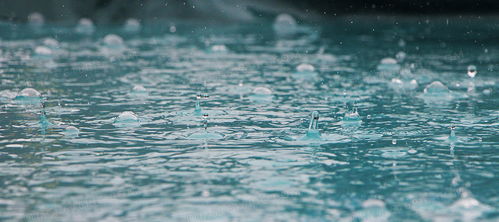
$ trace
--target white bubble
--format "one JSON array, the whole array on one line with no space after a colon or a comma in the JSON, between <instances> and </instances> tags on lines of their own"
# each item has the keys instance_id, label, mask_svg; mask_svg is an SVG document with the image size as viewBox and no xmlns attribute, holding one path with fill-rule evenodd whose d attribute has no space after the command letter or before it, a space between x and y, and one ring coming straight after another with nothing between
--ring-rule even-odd
<instances>
[{"instance_id":1,"label":"white bubble","mask_svg":"<svg viewBox=\"0 0 499 222\"><path fill-rule=\"evenodd\" d=\"M393 58L384 58L379 62L382 64L397 64L397 60Z\"/></svg>"},{"instance_id":2,"label":"white bubble","mask_svg":"<svg viewBox=\"0 0 499 222\"><path fill-rule=\"evenodd\" d=\"M272 94L272 90L268 89L270 88L262 87L257 87L255 88L254 88L253 92L254 94L263 95L270 95Z\"/></svg>"},{"instance_id":3,"label":"white bubble","mask_svg":"<svg viewBox=\"0 0 499 222\"><path fill-rule=\"evenodd\" d=\"M177 30L176 26L172 25L169 27L169 31L172 33L175 33Z\"/></svg>"},{"instance_id":4,"label":"white bubble","mask_svg":"<svg viewBox=\"0 0 499 222\"><path fill-rule=\"evenodd\" d=\"M91 20L87 18L81 18L78 23L78 24L75 29L76 32L81 34L85 34L87 35L92 34L95 30L94 24L93 24L92 20Z\"/></svg>"},{"instance_id":5,"label":"white bubble","mask_svg":"<svg viewBox=\"0 0 499 222\"><path fill-rule=\"evenodd\" d=\"M214 45L211 47L211 51L214 52L220 52L218 53L228 52L228 48L224 45Z\"/></svg>"},{"instance_id":6,"label":"white bubble","mask_svg":"<svg viewBox=\"0 0 499 222\"><path fill-rule=\"evenodd\" d=\"M49 48L51 49L55 49L59 47L59 42L56 40L52 38L45 38L43 41L43 45L44 45Z\"/></svg>"},{"instance_id":7,"label":"white bubble","mask_svg":"<svg viewBox=\"0 0 499 222\"><path fill-rule=\"evenodd\" d=\"M450 90L444 84L439 81L435 81L425 87L424 92L426 94L443 94L450 93Z\"/></svg>"},{"instance_id":8,"label":"white bubble","mask_svg":"<svg viewBox=\"0 0 499 222\"><path fill-rule=\"evenodd\" d=\"M144 86L140 85L136 85L133 87L133 91L143 92L147 90L146 89Z\"/></svg>"},{"instance_id":9,"label":"white bubble","mask_svg":"<svg viewBox=\"0 0 499 222\"><path fill-rule=\"evenodd\" d=\"M402 51L398 52L396 55L396 59L400 62L404 61L406 57L406 53Z\"/></svg>"},{"instance_id":10,"label":"white bubble","mask_svg":"<svg viewBox=\"0 0 499 222\"><path fill-rule=\"evenodd\" d=\"M35 54L40 56L49 57L52 55L52 50L50 48L43 46L37 46L35 49Z\"/></svg>"},{"instance_id":11,"label":"white bubble","mask_svg":"<svg viewBox=\"0 0 499 222\"><path fill-rule=\"evenodd\" d=\"M141 27L141 25L139 21L137 19L133 18L128 18L125 23L123 28L125 32L129 32L131 33L140 31Z\"/></svg>"},{"instance_id":12,"label":"white bubble","mask_svg":"<svg viewBox=\"0 0 499 222\"><path fill-rule=\"evenodd\" d=\"M297 24L295 20L291 15L287 14L281 14L277 16L273 25L273 28L276 33L280 35L289 35L293 34L297 32Z\"/></svg>"},{"instance_id":13,"label":"white bubble","mask_svg":"<svg viewBox=\"0 0 499 222\"><path fill-rule=\"evenodd\" d=\"M122 46L123 44L123 40L120 36L113 34L109 34L104 37L103 41L106 46L114 47L117 46Z\"/></svg>"},{"instance_id":14,"label":"white bubble","mask_svg":"<svg viewBox=\"0 0 499 222\"><path fill-rule=\"evenodd\" d=\"M24 89L18 93L18 96L27 97L40 97L41 95L41 93L36 90L32 88L26 88Z\"/></svg>"},{"instance_id":15,"label":"white bubble","mask_svg":"<svg viewBox=\"0 0 499 222\"><path fill-rule=\"evenodd\" d=\"M67 137L74 137L78 136L79 132L80 133L79 129L73 126L68 126L64 129L63 134Z\"/></svg>"},{"instance_id":16,"label":"white bubble","mask_svg":"<svg viewBox=\"0 0 499 222\"><path fill-rule=\"evenodd\" d=\"M39 26L43 25L45 21L44 16L40 13L36 12L32 12L28 17L28 23L33 26Z\"/></svg>"},{"instance_id":17,"label":"white bubble","mask_svg":"<svg viewBox=\"0 0 499 222\"><path fill-rule=\"evenodd\" d=\"M297 71L300 72L313 72L315 71L315 67L314 66L310 64L303 63L299 65L296 68Z\"/></svg>"},{"instance_id":18,"label":"white bubble","mask_svg":"<svg viewBox=\"0 0 499 222\"><path fill-rule=\"evenodd\" d=\"M116 116L115 122L120 123L134 122L138 122L139 120L138 116L133 112L131 111L123 111L117 118Z\"/></svg>"}]
</instances>

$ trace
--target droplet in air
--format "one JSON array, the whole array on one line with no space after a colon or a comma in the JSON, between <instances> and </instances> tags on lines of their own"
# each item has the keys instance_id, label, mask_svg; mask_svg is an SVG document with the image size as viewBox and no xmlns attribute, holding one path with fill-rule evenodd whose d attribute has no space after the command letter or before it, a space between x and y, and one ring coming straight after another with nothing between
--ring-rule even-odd
<instances>
[{"instance_id":1,"label":"droplet in air","mask_svg":"<svg viewBox=\"0 0 499 222\"><path fill-rule=\"evenodd\" d=\"M92 21L93 20L91 20L87 18L81 18L78 23L78 24L75 29L76 32L80 34L88 35L92 34L95 30L95 27Z\"/></svg>"},{"instance_id":2,"label":"droplet in air","mask_svg":"<svg viewBox=\"0 0 499 222\"><path fill-rule=\"evenodd\" d=\"M44 16L40 13L36 12L32 12L28 17L28 24L33 27L38 27L42 26L45 22Z\"/></svg>"},{"instance_id":3,"label":"droplet in air","mask_svg":"<svg viewBox=\"0 0 499 222\"><path fill-rule=\"evenodd\" d=\"M474 78L476 76L477 72L476 66L472 65L469 65L467 68L467 74L470 78Z\"/></svg>"},{"instance_id":4,"label":"droplet in air","mask_svg":"<svg viewBox=\"0 0 499 222\"><path fill-rule=\"evenodd\" d=\"M273 25L273 28L276 33L276 34L285 36L295 34L298 30L298 26L295 19L290 15L288 14L279 14L276 18Z\"/></svg>"},{"instance_id":5,"label":"droplet in air","mask_svg":"<svg viewBox=\"0 0 499 222\"><path fill-rule=\"evenodd\" d=\"M141 24L140 23L137 19L133 18L128 18L130 19L127 19L123 27L124 32L133 33L139 32L141 28Z\"/></svg>"}]
</instances>

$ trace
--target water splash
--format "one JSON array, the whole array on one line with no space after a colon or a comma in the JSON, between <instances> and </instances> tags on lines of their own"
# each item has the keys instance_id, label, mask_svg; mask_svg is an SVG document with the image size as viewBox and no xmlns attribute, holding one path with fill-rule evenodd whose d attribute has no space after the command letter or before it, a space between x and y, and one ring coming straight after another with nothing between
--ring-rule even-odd
<instances>
[{"instance_id":1,"label":"water splash","mask_svg":"<svg viewBox=\"0 0 499 222\"><path fill-rule=\"evenodd\" d=\"M474 78L475 77L477 73L477 69L475 65L469 65L467 68L467 74L470 78Z\"/></svg>"},{"instance_id":2,"label":"water splash","mask_svg":"<svg viewBox=\"0 0 499 222\"><path fill-rule=\"evenodd\" d=\"M203 124L203 129L193 133L187 137L187 139L194 140L219 140L224 138L225 137L221 134L216 132L210 132L208 129L208 114L204 113L206 114L203 114L203 119L202 126Z\"/></svg>"}]
</instances>

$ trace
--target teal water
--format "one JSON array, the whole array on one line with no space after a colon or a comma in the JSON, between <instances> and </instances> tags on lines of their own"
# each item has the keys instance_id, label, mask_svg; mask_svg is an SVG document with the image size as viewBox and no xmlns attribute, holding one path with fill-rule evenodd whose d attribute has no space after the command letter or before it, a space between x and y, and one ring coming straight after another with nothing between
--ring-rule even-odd
<instances>
[{"instance_id":1,"label":"teal water","mask_svg":"<svg viewBox=\"0 0 499 222\"><path fill-rule=\"evenodd\" d=\"M302 25L295 30L273 28L272 24L207 26L187 24L174 26L159 24L144 25L138 33L118 26L97 26L94 33L76 32L73 26L49 25L38 27L7 23L0 24L0 221L403 221L496 221L499 216L499 149L498 20L468 21L464 19L406 20L347 19L320 25ZM318 123L310 124L312 111L319 111ZM472 78L467 74L469 65L476 66L476 76Z\"/></svg>"}]
</instances>

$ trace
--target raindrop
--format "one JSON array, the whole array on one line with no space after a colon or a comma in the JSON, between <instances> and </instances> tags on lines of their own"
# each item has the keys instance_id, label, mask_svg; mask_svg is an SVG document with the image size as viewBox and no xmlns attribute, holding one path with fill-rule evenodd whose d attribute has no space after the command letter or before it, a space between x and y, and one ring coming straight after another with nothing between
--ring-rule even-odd
<instances>
[{"instance_id":1,"label":"raindrop","mask_svg":"<svg viewBox=\"0 0 499 222\"><path fill-rule=\"evenodd\" d=\"M469 65L467 68L467 74L470 78L474 78L476 76L477 72L476 66L472 65Z\"/></svg>"}]
</instances>

